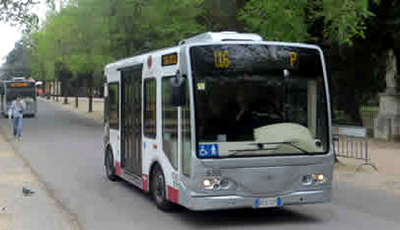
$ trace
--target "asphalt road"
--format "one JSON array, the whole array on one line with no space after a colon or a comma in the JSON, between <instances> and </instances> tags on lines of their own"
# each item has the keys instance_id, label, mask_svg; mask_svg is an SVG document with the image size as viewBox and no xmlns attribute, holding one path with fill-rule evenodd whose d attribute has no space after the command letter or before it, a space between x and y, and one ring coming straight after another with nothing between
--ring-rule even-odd
<instances>
[{"instance_id":1,"label":"asphalt road","mask_svg":"<svg viewBox=\"0 0 400 230\"><path fill-rule=\"evenodd\" d=\"M63 110L57 105L39 101L37 117L24 119L23 141L15 144L16 148L31 164L59 200L73 213L77 215L79 221L84 229L97 230L175 229L279 229L361 229L365 230L370 229L389 230L400 229L400 197L381 191L364 190L342 182L335 181L332 204L304 205L274 209L201 212L192 212L180 207L172 213L164 213L156 209L149 197L134 187L124 182L111 182L106 179L103 166L103 156L101 145L102 126L95 122ZM7 119L0 119L0 126L7 126Z\"/></svg>"}]
</instances>

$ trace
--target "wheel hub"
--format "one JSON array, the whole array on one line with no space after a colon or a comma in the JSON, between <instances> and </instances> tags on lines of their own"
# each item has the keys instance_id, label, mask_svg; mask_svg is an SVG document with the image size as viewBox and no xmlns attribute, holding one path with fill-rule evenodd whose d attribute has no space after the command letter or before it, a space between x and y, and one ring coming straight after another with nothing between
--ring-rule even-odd
<instances>
[{"instance_id":1,"label":"wheel hub","mask_svg":"<svg viewBox=\"0 0 400 230\"><path fill-rule=\"evenodd\" d=\"M156 184L157 190L157 197L162 198L164 197L164 183L163 176L160 174L158 174L157 177L157 186Z\"/></svg>"}]
</instances>

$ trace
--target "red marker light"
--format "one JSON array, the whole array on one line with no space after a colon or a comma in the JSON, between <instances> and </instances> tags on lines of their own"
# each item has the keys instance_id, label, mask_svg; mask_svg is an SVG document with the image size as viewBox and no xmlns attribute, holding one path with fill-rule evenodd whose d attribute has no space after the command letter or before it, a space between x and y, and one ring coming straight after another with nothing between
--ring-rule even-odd
<instances>
[{"instance_id":1,"label":"red marker light","mask_svg":"<svg viewBox=\"0 0 400 230\"><path fill-rule=\"evenodd\" d=\"M149 68L151 68L152 64L152 57L151 54L148 58L147 63Z\"/></svg>"}]
</instances>

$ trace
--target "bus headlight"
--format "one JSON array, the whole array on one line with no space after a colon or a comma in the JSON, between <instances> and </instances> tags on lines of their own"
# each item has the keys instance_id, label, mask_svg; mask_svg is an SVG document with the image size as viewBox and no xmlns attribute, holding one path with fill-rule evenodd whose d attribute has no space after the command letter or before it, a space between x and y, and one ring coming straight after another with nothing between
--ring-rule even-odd
<instances>
[{"instance_id":1,"label":"bus headlight","mask_svg":"<svg viewBox=\"0 0 400 230\"><path fill-rule=\"evenodd\" d=\"M220 181L219 178L206 178L202 183L204 189L207 190L217 189L219 186Z\"/></svg>"},{"instance_id":2,"label":"bus headlight","mask_svg":"<svg viewBox=\"0 0 400 230\"><path fill-rule=\"evenodd\" d=\"M236 184L233 180L226 178L207 178L203 180L202 184L202 188L205 190L219 190L236 189Z\"/></svg>"},{"instance_id":3,"label":"bus headlight","mask_svg":"<svg viewBox=\"0 0 400 230\"><path fill-rule=\"evenodd\" d=\"M324 182L325 180L325 176L323 174L319 174L317 177L318 182Z\"/></svg>"},{"instance_id":4,"label":"bus headlight","mask_svg":"<svg viewBox=\"0 0 400 230\"><path fill-rule=\"evenodd\" d=\"M210 187L212 183L211 184L211 180L207 179L206 178L203 182L203 187L206 188Z\"/></svg>"},{"instance_id":5,"label":"bus headlight","mask_svg":"<svg viewBox=\"0 0 400 230\"><path fill-rule=\"evenodd\" d=\"M324 174L309 174L301 177L301 182L302 184L307 186L308 185L317 184L321 184L325 182L326 180L326 178Z\"/></svg>"},{"instance_id":6,"label":"bus headlight","mask_svg":"<svg viewBox=\"0 0 400 230\"><path fill-rule=\"evenodd\" d=\"M301 179L301 183L304 185L308 185L312 184L312 179L311 175L304 175Z\"/></svg>"}]
</instances>

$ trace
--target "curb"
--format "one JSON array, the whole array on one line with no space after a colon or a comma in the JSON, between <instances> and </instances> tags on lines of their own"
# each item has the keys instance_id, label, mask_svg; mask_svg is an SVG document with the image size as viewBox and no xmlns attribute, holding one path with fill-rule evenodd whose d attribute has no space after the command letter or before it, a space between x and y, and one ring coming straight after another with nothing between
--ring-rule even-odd
<instances>
[{"instance_id":1,"label":"curb","mask_svg":"<svg viewBox=\"0 0 400 230\"><path fill-rule=\"evenodd\" d=\"M79 221L78 219L78 215L74 213L58 199L55 195L55 191L49 188L51 187L46 183L45 182L42 177L31 165L29 161L25 158L24 158L22 154L12 141L11 143L7 137L8 132L4 130L5 126L0 126L0 138L5 142L9 144L11 148L14 152L17 158L19 158L23 163L24 167L26 167L34 177L36 177L38 180L39 187L45 191L47 196L51 199L53 199L57 208L59 208L62 214L67 214L66 218L70 223L73 228L78 230L82 230L84 229L82 225Z\"/></svg>"}]
</instances>

